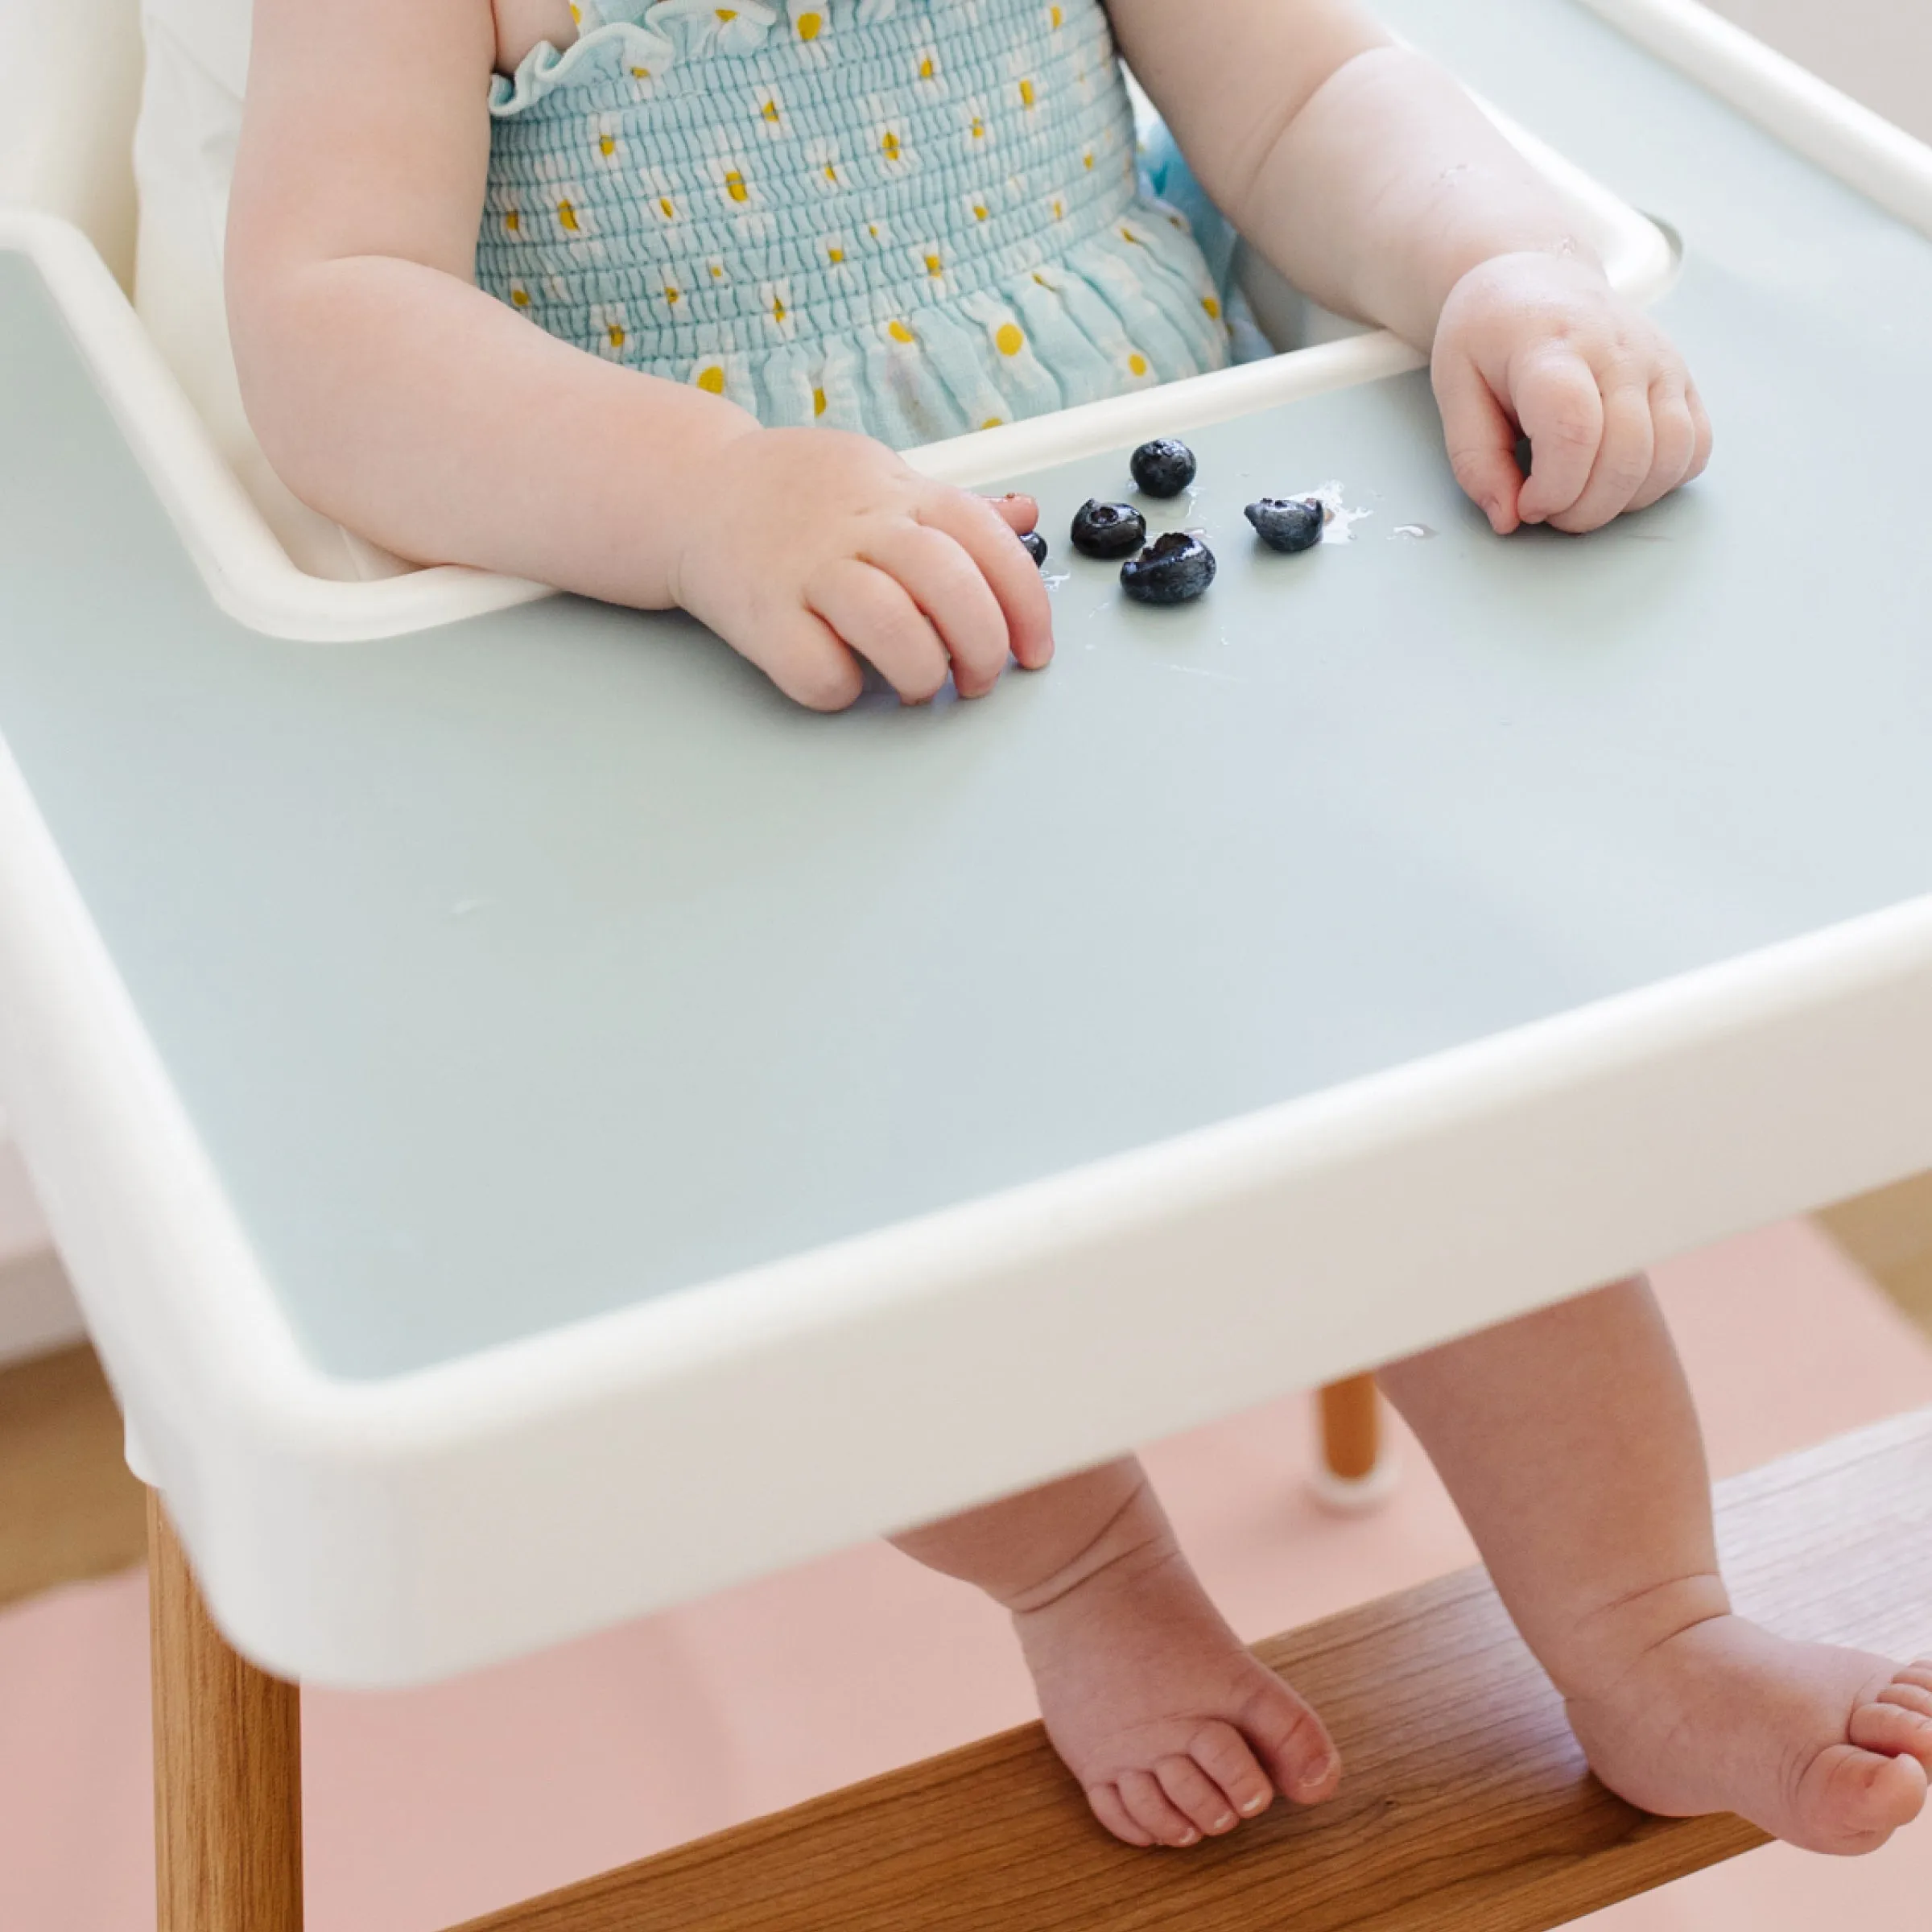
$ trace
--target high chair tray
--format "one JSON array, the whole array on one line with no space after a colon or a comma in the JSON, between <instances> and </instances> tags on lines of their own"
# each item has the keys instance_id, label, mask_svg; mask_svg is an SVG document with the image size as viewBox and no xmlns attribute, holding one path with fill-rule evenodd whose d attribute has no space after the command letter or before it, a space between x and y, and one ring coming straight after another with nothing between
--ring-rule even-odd
<instances>
[{"instance_id":1,"label":"high chair tray","mask_svg":"<svg viewBox=\"0 0 1932 1932\"><path fill-rule=\"evenodd\" d=\"M1492 1321L1708 1238L1932 1164L1931 547L1923 539L1932 245L1595 20L1538 0L1402 4L1397 23L1686 240L1682 280L1660 312L1688 351L1719 428L1707 480L1594 538L1492 538L1452 485L1423 376L1397 377L1201 428L1199 503L1223 571L1199 605L1143 613L1063 542L1072 508L1125 483L1117 448L1031 475L1055 547L1059 660L977 704L807 716L691 625L557 598L381 642L319 648L251 632L214 605L25 258L0 255L0 1086L133 1429L230 1635L261 1662L316 1681L402 1682L493 1659L1038 1479L1154 1435ZM1362 521L1305 557L1255 555L1240 505L1334 480Z\"/></svg>"}]
</instances>

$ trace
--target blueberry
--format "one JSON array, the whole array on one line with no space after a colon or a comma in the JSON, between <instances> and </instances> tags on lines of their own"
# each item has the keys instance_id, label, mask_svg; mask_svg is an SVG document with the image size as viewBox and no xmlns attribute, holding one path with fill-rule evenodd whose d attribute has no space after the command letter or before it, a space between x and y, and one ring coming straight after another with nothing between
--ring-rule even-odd
<instances>
[{"instance_id":1,"label":"blueberry","mask_svg":"<svg viewBox=\"0 0 1932 1932\"><path fill-rule=\"evenodd\" d=\"M1324 507L1315 498L1282 499L1264 498L1247 506L1244 513L1261 540L1273 550L1286 553L1298 552L1313 546L1321 539L1325 518Z\"/></svg>"},{"instance_id":2,"label":"blueberry","mask_svg":"<svg viewBox=\"0 0 1932 1932\"><path fill-rule=\"evenodd\" d=\"M1133 452L1129 465L1137 486L1146 494L1160 498L1170 498L1181 493L1193 481L1196 473L1196 460L1189 448L1177 439L1161 438L1143 444Z\"/></svg>"},{"instance_id":3,"label":"blueberry","mask_svg":"<svg viewBox=\"0 0 1932 1932\"><path fill-rule=\"evenodd\" d=\"M1086 556L1109 560L1128 556L1140 548L1146 539L1146 521L1137 510L1122 504L1101 504L1090 498L1073 517L1070 535L1074 547Z\"/></svg>"},{"instance_id":4,"label":"blueberry","mask_svg":"<svg viewBox=\"0 0 1932 1932\"><path fill-rule=\"evenodd\" d=\"M1185 532L1169 532L1137 556L1122 564L1121 578L1123 588L1130 598L1149 605L1173 605L1189 601L1203 593L1216 576L1216 562L1212 552L1198 539Z\"/></svg>"},{"instance_id":5,"label":"blueberry","mask_svg":"<svg viewBox=\"0 0 1932 1932\"><path fill-rule=\"evenodd\" d=\"M1043 567L1048 555L1048 546L1045 539L1036 530L1021 534L1019 539L1038 567Z\"/></svg>"}]
</instances>

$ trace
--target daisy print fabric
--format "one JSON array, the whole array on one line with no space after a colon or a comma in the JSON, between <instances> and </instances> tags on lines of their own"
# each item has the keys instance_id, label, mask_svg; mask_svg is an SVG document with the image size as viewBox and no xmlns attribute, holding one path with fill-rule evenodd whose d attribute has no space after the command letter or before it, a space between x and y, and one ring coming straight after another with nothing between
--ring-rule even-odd
<instances>
[{"instance_id":1,"label":"daisy print fabric","mask_svg":"<svg viewBox=\"0 0 1932 1932\"><path fill-rule=\"evenodd\" d=\"M613 361L731 397L771 426L828 424L907 447L1222 366L1228 337L1210 272L1179 217L1142 192L1125 84L1100 0L663 0L636 9L578 0L581 36L561 54L546 42L492 87L492 159L476 266L478 284L549 332Z\"/></svg>"}]
</instances>

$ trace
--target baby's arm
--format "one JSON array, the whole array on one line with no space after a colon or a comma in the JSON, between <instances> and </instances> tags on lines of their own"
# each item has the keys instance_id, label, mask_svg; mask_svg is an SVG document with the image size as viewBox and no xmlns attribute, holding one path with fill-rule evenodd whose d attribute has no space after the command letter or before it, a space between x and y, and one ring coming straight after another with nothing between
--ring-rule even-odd
<instances>
[{"instance_id":1,"label":"baby's arm","mask_svg":"<svg viewBox=\"0 0 1932 1932\"><path fill-rule=\"evenodd\" d=\"M266 453L290 487L317 509L407 556L499 569L640 608L687 607L803 703L828 709L852 702L868 658L910 700L932 696L952 673L964 695L990 689L1011 651L1030 667L1051 656L1051 609L1036 569L1013 535L1033 520L1024 499L1000 507L919 477L882 444L824 430L769 431L725 398L617 367L549 336L473 285L489 150L486 102L497 43L490 0L257 0L246 111L230 215L228 296L242 394Z\"/></svg>"},{"instance_id":2,"label":"baby's arm","mask_svg":"<svg viewBox=\"0 0 1932 1932\"><path fill-rule=\"evenodd\" d=\"M1212 8L1175 6L1170 0L1108 0L1122 51L1166 117L1204 188L1241 233L1303 291L1329 308L1378 322L1432 353L1435 388L1457 477L1501 533L1530 521L1583 531L1654 501L1702 469L1710 451L1710 427L1680 355L1645 315L1611 291L1595 254L1573 234L1563 203L1445 73L1422 57L1398 48L1348 0L1222 0ZM1513 456L1518 429L1534 443L1534 474L1522 480Z\"/></svg>"}]
</instances>

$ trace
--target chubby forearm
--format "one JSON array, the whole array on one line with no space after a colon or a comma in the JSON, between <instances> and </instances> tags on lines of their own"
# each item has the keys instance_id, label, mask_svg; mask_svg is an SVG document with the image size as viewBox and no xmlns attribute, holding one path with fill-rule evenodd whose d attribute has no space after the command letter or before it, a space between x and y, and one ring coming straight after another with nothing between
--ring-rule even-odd
<instances>
[{"instance_id":1,"label":"chubby forearm","mask_svg":"<svg viewBox=\"0 0 1932 1932\"><path fill-rule=\"evenodd\" d=\"M1303 292L1330 308L1383 325L1428 351L1455 474L1501 535L1532 522L1579 534L1651 504L1702 472L1711 452L1711 425L1682 357L1652 320L1615 291L1560 198L1444 72L1393 43L1352 0L1106 0L1123 52L1166 119L1206 192L1249 242ZM1525 438L1534 455L1525 477L1517 450Z\"/></svg>"},{"instance_id":2,"label":"chubby forearm","mask_svg":"<svg viewBox=\"0 0 1932 1932\"><path fill-rule=\"evenodd\" d=\"M1326 307L1387 327L1420 348L1429 348L1449 291L1476 265L1501 255L1546 252L1595 262L1560 198L1449 76L1420 54L1385 46L1348 60L1308 98L1249 178L1239 203L1227 210L1244 236L1302 291Z\"/></svg>"},{"instance_id":3,"label":"chubby forearm","mask_svg":"<svg viewBox=\"0 0 1932 1932\"><path fill-rule=\"evenodd\" d=\"M1247 239L1299 289L1328 308L1391 328L1418 346L1428 346L1447 292L1476 263L1507 254L1547 250L1588 256L1572 234L1562 203L1449 76L1422 56L1402 48L1352 0L1215 0L1214 5L1180 6L1174 0L1108 0L1124 55L1162 111L1203 189Z\"/></svg>"},{"instance_id":4,"label":"chubby forearm","mask_svg":"<svg viewBox=\"0 0 1932 1932\"><path fill-rule=\"evenodd\" d=\"M473 286L420 262L372 255L269 265L237 277L230 297L237 365L250 419L270 461L293 490L318 510L408 558L489 568L646 608L675 602L673 574L689 499L688 481L728 443L757 427L751 416L720 398L607 364L544 333Z\"/></svg>"}]
</instances>

